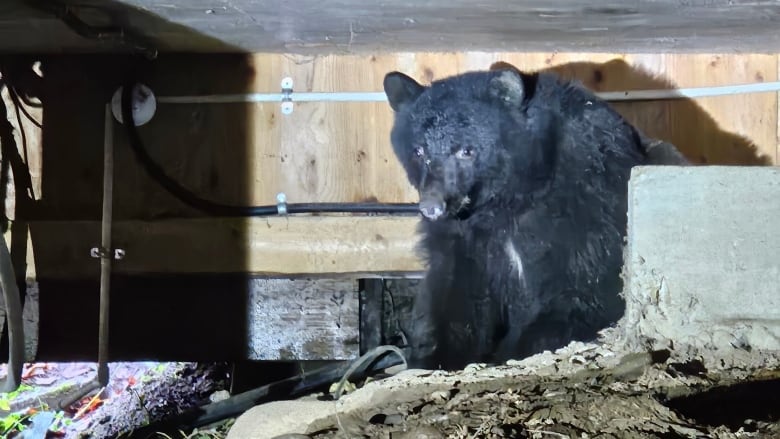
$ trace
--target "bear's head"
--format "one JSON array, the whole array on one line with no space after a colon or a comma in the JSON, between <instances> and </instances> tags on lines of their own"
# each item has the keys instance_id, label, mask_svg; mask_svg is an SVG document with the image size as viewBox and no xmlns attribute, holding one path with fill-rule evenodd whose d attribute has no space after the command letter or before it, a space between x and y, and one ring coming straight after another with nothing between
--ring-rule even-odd
<instances>
[{"instance_id":1,"label":"bear's head","mask_svg":"<svg viewBox=\"0 0 780 439\"><path fill-rule=\"evenodd\" d=\"M477 211L507 200L515 200L542 188L551 175L554 148L553 119L550 112L528 106L534 92L535 78L511 69L486 72L471 72L433 82L430 86L424 86L399 71L385 75L383 86L390 105L395 113L395 121L391 134L391 141L396 155L406 172L410 182L420 193L420 212L430 221L448 217L465 218Z\"/></svg>"}]
</instances>

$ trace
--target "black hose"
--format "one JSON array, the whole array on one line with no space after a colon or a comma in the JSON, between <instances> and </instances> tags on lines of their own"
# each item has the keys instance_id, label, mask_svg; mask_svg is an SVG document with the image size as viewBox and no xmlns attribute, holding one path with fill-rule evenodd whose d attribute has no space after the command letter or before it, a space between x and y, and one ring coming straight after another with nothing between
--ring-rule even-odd
<instances>
[{"instance_id":1,"label":"black hose","mask_svg":"<svg viewBox=\"0 0 780 439\"><path fill-rule=\"evenodd\" d=\"M217 203L200 197L184 187L167 175L161 167L150 157L145 148L136 128L131 106L133 90L136 84L130 80L122 89L121 103L122 115L130 145L138 159L149 174L154 179L167 191L186 204L203 212L218 216L231 217L262 216L272 216L280 213L276 205L256 206L239 206ZM414 203L293 203L285 206L286 212L291 214L302 213L370 213L393 214L419 214L418 205Z\"/></svg>"},{"instance_id":2,"label":"black hose","mask_svg":"<svg viewBox=\"0 0 780 439\"><path fill-rule=\"evenodd\" d=\"M5 324L8 329L8 341L9 347L7 376L0 386L0 392L11 392L17 389L21 383L25 358L25 345L22 298L16 275L17 271L14 266L8 244L2 236L0 236L0 288L4 301ZM31 182L23 177L30 177L28 170L21 158L14 142L13 130L5 104L0 98L0 150L3 156L3 176L0 180L5 184L8 170L12 171L16 196L15 206L17 221L22 215L22 209L25 205L26 198L22 196L27 188L32 188ZM3 211L2 230L9 226L8 219ZM0 80L0 92L4 87L11 91L11 86ZM22 226L16 225L21 229L12 231L12 237L19 232L27 233ZM2 193L3 203L6 195L4 185Z\"/></svg>"}]
</instances>

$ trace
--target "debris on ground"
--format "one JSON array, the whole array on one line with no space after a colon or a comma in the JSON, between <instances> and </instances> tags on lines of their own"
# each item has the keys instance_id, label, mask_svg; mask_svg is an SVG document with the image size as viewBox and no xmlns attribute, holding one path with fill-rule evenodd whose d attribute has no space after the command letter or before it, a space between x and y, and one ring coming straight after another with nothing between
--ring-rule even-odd
<instances>
[{"instance_id":1,"label":"debris on ground","mask_svg":"<svg viewBox=\"0 0 780 439\"><path fill-rule=\"evenodd\" d=\"M780 352L728 349L699 352L683 347L645 351L627 348L609 329L598 343L574 342L561 349L497 366L474 364L461 371L404 370L385 378L375 377L341 386L345 394L335 401L336 387L298 399L257 405L237 418L169 438L226 439L293 438L389 438L393 439L476 438L714 438L719 439L780 438ZM225 388L227 374L223 365L187 363L111 363L111 382L107 389L89 393L63 410L55 405L71 391L95 378L95 364L39 364L26 366L22 387L12 394L0 394L0 408L7 415L0 426L4 438L41 438L41 432L70 439L120 437L136 428L229 396Z\"/></svg>"},{"instance_id":2,"label":"debris on ground","mask_svg":"<svg viewBox=\"0 0 780 439\"><path fill-rule=\"evenodd\" d=\"M698 358L690 358L671 349L652 352L631 352L604 340L599 343L573 343L555 352L547 352L500 366L472 365L459 372L408 370L386 379L373 381L335 401L327 399L332 395L314 395L295 401L262 404L240 416L228 434L227 439L253 439L277 437L334 438L518 438L772 438L780 435L780 353L723 351L721 359L714 353ZM293 422L302 406L311 414L304 422ZM752 390L743 386L754 382Z\"/></svg>"},{"instance_id":3,"label":"debris on ground","mask_svg":"<svg viewBox=\"0 0 780 439\"><path fill-rule=\"evenodd\" d=\"M112 437L166 417L207 403L213 394L224 391L226 382L224 368L216 364L132 362L132 363L109 363L109 385L105 388L98 388L74 400L72 394L78 396L94 384L97 368L95 363L41 363L26 365L21 386L16 391L0 395L0 437L43 438L36 429L64 439ZM4 366L0 371L0 376L6 372Z\"/></svg>"}]
</instances>

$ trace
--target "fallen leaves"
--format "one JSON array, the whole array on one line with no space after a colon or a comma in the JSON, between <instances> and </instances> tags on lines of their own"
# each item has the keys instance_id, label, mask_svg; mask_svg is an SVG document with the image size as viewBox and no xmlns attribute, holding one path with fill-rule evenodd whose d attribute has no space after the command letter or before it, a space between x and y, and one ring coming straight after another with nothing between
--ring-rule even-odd
<instances>
[{"instance_id":1,"label":"fallen leaves","mask_svg":"<svg viewBox=\"0 0 780 439\"><path fill-rule=\"evenodd\" d=\"M79 408L73 416L73 420L77 420L81 418L86 414L93 411L99 407L104 401L101 397L103 393L104 387L92 397L84 404Z\"/></svg>"}]
</instances>

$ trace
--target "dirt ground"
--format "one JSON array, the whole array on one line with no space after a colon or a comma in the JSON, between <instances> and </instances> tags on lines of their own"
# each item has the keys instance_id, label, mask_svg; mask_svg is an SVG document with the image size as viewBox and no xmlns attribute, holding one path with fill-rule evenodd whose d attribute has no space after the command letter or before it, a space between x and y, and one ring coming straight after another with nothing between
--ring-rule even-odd
<instances>
[{"instance_id":1,"label":"dirt ground","mask_svg":"<svg viewBox=\"0 0 780 439\"><path fill-rule=\"evenodd\" d=\"M330 393L311 394L300 399L323 405L322 416L288 431L288 438L389 438L393 439L474 438L780 438L780 353L732 349L702 353L680 348L643 353L629 353L608 333L600 343L573 343L562 349L494 367L474 364L459 372L404 370L388 377L354 383L358 387L335 401ZM74 439L120 437L122 433L213 400L227 385L224 365L185 363L118 363L111 366L112 382L95 408L74 419L74 412L84 408L91 397L84 398L58 414L59 425L46 436ZM26 385L40 393L31 395L30 390L11 401L10 411L36 407L57 411L54 404L63 397L63 379L73 387L88 381L95 374L94 365L80 364L27 370ZM168 436L172 438L215 438L240 439L273 437L267 420L252 413L274 403L258 406L235 419L225 420L218 429ZM278 416L283 422L300 420L300 413L290 409Z\"/></svg>"},{"instance_id":2,"label":"dirt ground","mask_svg":"<svg viewBox=\"0 0 780 439\"><path fill-rule=\"evenodd\" d=\"M650 353L622 353L608 345L574 343L554 353L546 353L498 367L474 365L459 373L407 370L387 379L372 382L330 404L325 416L294 432L297 438L505 438L780 438L780 356L776 353L732 351L695 358L669 350ZM251 425L251 411L236 421L227 439L272 437L263 433L264 426ZM326 399L327 395L313 395L304 399Z\"/></svg>"},{"instance_id":3,"label":"dirt ground","mask_svg":"<svg viewBox=\"0 0 780 439\"><path fill-rule=\"evenodd\" d=\"M726 357L708 356L685 358L671 350L636 354L621 353L607 343L593 344L574 343L563 349L495 367L473 365L459 372L407 370L390 377L357 384L361 387L333 401L330 394L312 394L301 399L328 405L328 415L304 427L295 438L497 438L780 438L780 357L777 353L731 352ZM224 384L224 375L218 366L189 363L172 363L160 365L120 364L112 366L112 385L109 398L85 416L71 422L48 437L83 438L115 437L120 433L208 401ZM269 426L246 425L250 411L236 420L227 438L272 437L263 434ZM92 369L70 365L58 372L74 379L91 375ZM221 438L234 420L226 420L221 430L171 437ZM54 384L53 374L35 373L40 387Z\"/></svg>"},{"instance_id":4,"label":"dirt ground","mask_svg":"<svg viewBox=\"0 0 780 439\"><path fill-rule=\"evenodd\" d=\"M484 384L453 385L449 390L439 390L400 405L386 405L366 422L357 422L347 416L334 426L309 435L314 438L352 437L433 438L511 438L515 437L604 438L699 438L708 437L719 438L780 437L780 424L724 414L723 420L731 425L718 425L712 414L698 413L700 420L689 418L661 403L667 397L661 389L649 390L644 383L618 383L602 386L598 378L591 380L576 379L568 380L525 380L503 379ZM655 370L649 375L661 375L661 371ZM706 410L719 411L717 407L707 407ZM688 407L692 416L696 411ZM703 384L690 382L694 386Z\"/></svg>"}]
</instances>

